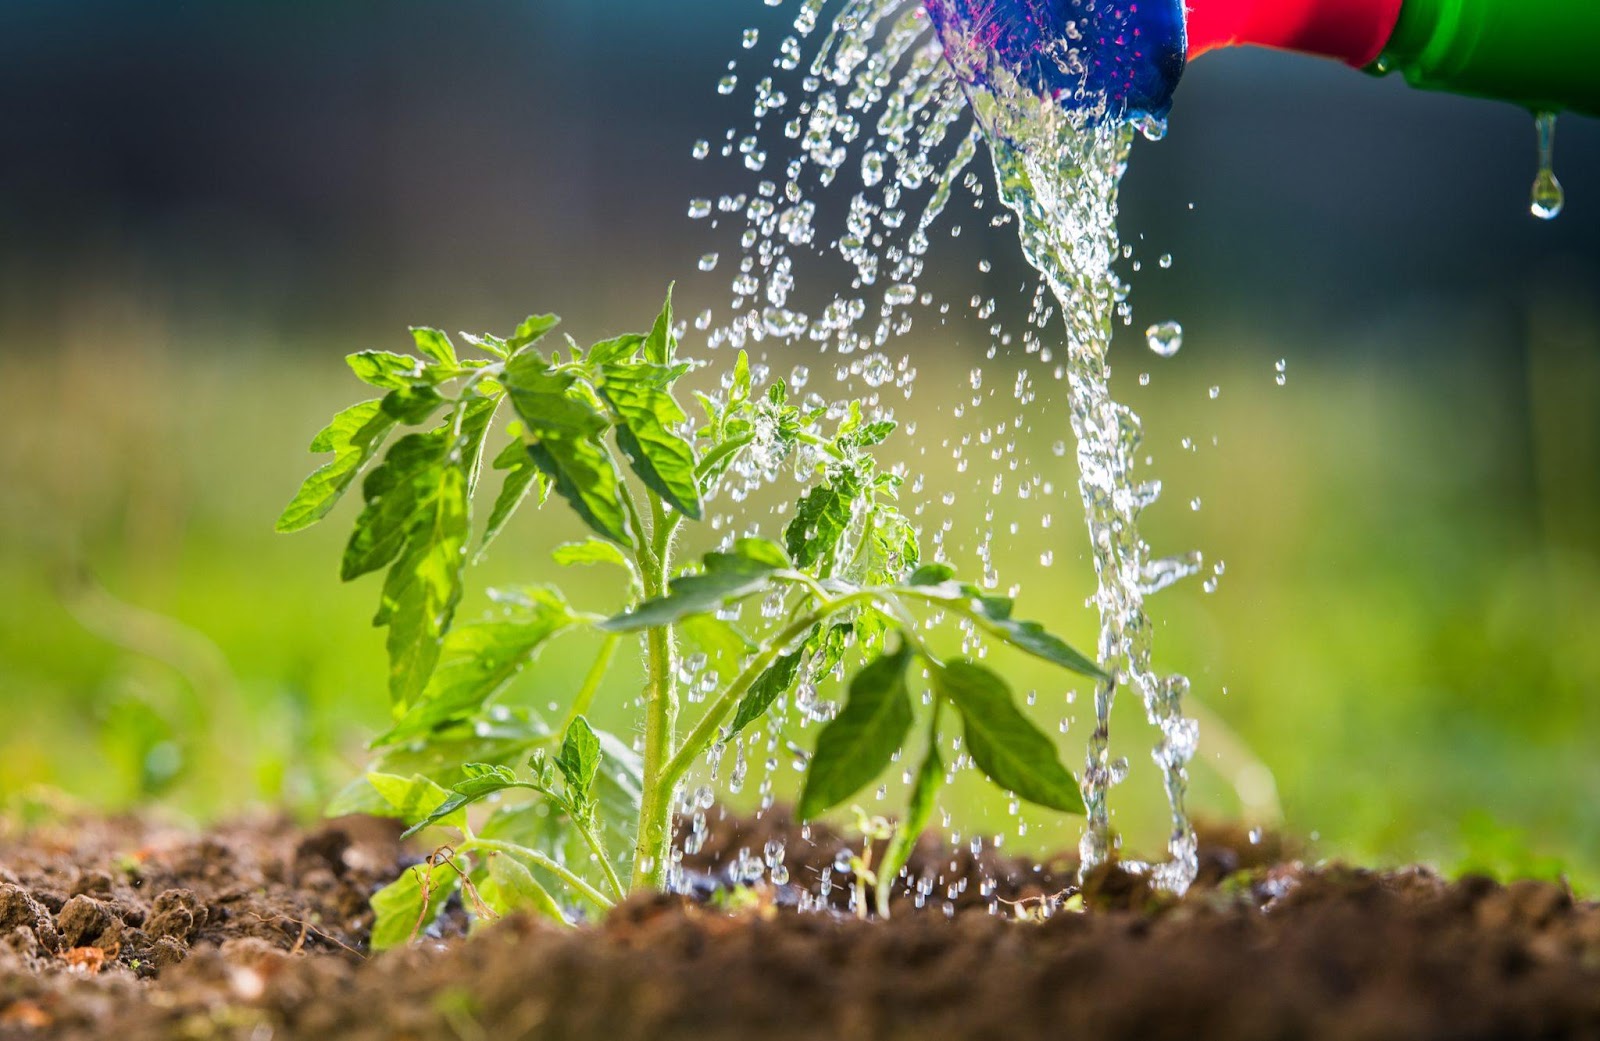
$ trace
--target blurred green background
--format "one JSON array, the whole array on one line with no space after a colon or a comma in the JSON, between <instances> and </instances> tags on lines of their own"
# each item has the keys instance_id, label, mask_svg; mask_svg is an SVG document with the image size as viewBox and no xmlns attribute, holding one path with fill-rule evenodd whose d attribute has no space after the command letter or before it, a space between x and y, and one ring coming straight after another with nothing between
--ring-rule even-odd
<instances>
[{"instance_id":1,"label":"blurred green background","mask_svg":"<svg viewBox=\"0 0 1600 1041\"><path fill-rule=\"evenodd\" d=\"M688 4L255 2L205 6L63 0L47 6L0 2L0 81L12 156L0 169L0 583L0 791L10 805L66 797L110 809L151 803L206 819L265 802L307 811L356 772L384 710L381 633L366 627L377 589L335 581L346 507L329 527L288 540L271 522L313 461L303 448L323 419L360 393L339 356L368 347L403 349L408 323L502 332L531 310L559 310L580 340L646 325L667 281L679 278L683 314L726 302L724 276L698 275L693 260L719 241L683 216L688 197L749 188L739 170L693 162L689 144L741 123L748 102L712 90L747 24L775 27L786 12L745 0ZM1214 594L1193 580L1156 598L1159 664L1188 673L1213 724L1194 768L1196 808L1213 817L1238 814L1237 767L1259 760L1274 776L1288 827L1324 855L1569 876L1592 893L1600 875L1600 127L1568 120L1557 153L1570 211L1550 227L1525 215L1534 162L1531 119L1507 107L1436 97L1284 55L1208 57L1187 75L1168 141L1138 147L1125 191L1124 233L1145 263L1134 281L1135 326L1116 347L1119 390L1144 416L1153 472L1168 488L1146 531L1164 553L1198 548L1227 567ZM986 359L982 322L924 326L898 345L920 371L913 397L891 402L919 434L899 450L928 475L928 500L953 490L951 549L960 560L990 526L1002 581L1022 583L1021 610L1092 646L1091 585L1056 385L1035 370L1040 398L1024 411L1008 399L1021 358ZM926 283L956 302L992 294L1015 329L1028 308L1012 230L965 217L966 235L936 245ZM958 473L941 440L979 421L953 415L982 364L986 422L1024 414L1016 456L1056 486L1048 502L988 492L989 473ZM1147 731L1126 697L1116 740L1136 772L1115 798L1132 843L1149 850L1160 830ZM545 551L575 528L544 518L514 530L480 580L553 579ZM516 697L540 705L575 685L589 661L578 643L547 655L547 677ZM1045 723L1063 715L1059 678L1014 662ZM1135 332L1170 317L1189 330L1181 355L1161 362ZM1073 844L1074 824L1032 816L1025 845ZM562 576L577 597L605 606L603 578ZM1062 749L1076 766L1086 730L1080 698ZM998 829L1005 807L962 797L966 811ZM826 364L797 347L771 356L774 368Z\"/></svg>"}]
</instances>

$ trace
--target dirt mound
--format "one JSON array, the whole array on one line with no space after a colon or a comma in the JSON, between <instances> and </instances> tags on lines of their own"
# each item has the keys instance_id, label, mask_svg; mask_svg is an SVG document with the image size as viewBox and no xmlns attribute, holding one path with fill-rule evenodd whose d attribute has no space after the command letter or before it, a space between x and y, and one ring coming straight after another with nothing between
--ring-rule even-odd
<instances>
[{"instance_id":1,"label":"dirt mound","mask_svg":"<svg viewBox=\"0 0 1600 1041\"><path fill-rule=\"evenodd\" d=\"M867 922L837 911L795 912L783 890L754 890L736 902L665 898L633 900L601 924L574 931L527 919L496 923L469 940L433 938L383 956L363 957L367 895L397 870L404 856L387 824L347 821L304 834L281 825L229 828L196 840L151 834L133 825L97 826L0 850L0 1037L143 1038L544 1038L625 1041L992 1039L1335 1039L1351 1041L1600 1037L1600 906L1576 902L1561 886L1469 879L1451 884L1421 869L1386 874L1265 862L1270 846L1207 841L1205 883L1180 902L1158 900L1126 875L1107 874L1086 894L1089 911L1064 910L1042 923L1010 920L1070 883L1070 863L979 862L929 845L913 864L913 876L935 879L922 911L905 901L890 922ZM795 880L821 879L845 844L830 832L801 835L772 821L715 827L693 869L703 881L727 874L736 852L781 839ZM994 887L975 881L998 866Z\"/></svg>"}]
</instances>

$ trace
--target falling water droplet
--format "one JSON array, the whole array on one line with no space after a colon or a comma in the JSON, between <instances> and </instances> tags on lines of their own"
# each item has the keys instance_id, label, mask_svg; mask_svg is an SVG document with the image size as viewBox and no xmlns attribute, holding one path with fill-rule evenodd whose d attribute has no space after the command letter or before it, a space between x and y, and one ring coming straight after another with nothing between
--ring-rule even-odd
<instances>
[{"instance_id":1,"label":"falling water droplet","mask_svg":"<svg viewBox=\"0 0 1600 1041\"><path fill-rule=\"evenodd\" d=\"M1166 120L1150 114L1146 114L1139 117L1135 122L1135 126L1146 139L1153 142L1161 141L1168 133L1168 124Z\"/></svg>"},{"instance_id":2,"label":"falling water droplet","mask_svg":"<svg viewBox=\"0 0 1600 1041\"><path fill-rule=\"evenodd\" d=\"M1184 332L1182 326L1173 320L1151 326L1146 333L1147 342L1151 351L1164 358L1170 358L1178 354L1182 347Z\"/></svg>"},{"instance_id":3,"label":"falling water droplet","mask_svg":"<svg viewBox=\"0 0 1600 1041\"><path fill-rule=\"evenodd\" d=\"M708 252L701 257L697 265L701 271L708 272L714 270L718 263L720 255L716 252Z\"/></svg>"},{"instance_id":4,"label":"falling water droplet","mask_svg":"<svg viewBox=\"0 0 1600 1041\"><path fill-rule=\"evenodd\" d=\"M1557 114L1552 112L1543 112L1536 117L1540 169L1532 190L1531 212L1537 218L1548 221L1557 218L1565 207L1564 189L1554 173L1554 144Z\"/></svg>"}]
</instances>

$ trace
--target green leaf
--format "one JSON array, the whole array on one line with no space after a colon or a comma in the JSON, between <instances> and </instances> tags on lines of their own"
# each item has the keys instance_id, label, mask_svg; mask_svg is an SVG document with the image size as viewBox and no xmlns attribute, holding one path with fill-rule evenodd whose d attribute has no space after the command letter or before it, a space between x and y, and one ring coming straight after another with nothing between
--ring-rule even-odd
<instances>
[{"instance_id":1,"label":"green leaf","mask_svg":"<svg viewBox=\"0 0 1600 1041\"><path fill-rule=\"evenodd\" d=\"M863 534L864 545L850 569L851 576L861 585L881 585L891 583L909 568L915 567L920 559L920 550L915 526L891 504L877 503Z\"/></svg>"},{"instance_id":2,"label":"green leaf","mask_svg":"<svg viewBox=\"0 0 1600 1041\"><path fill-rule=\"evenodd\" d=\"M670 371L657 366L629 365L606 365L598 391L618 418L617 443L641 481L686 516L699 521L703 514L696 471L697 461L691 445L672 430L688 418L663 384Z\"/></svg>"},{"instance_id":3,"label":"green leaf","mask_svg":"<svg viewBox=\"0 0 1600 1041\"><path fill-rule=\"evenodd\" d=\"M458 367L459 363L454 347L446 334L439 330L426 327L412 327L411 332L417 349L427 357L443 365L453 368Z\"/></svg>"},{"instance_id":4,"label":"green leaf","mask_svg":"<svg viewBox=\"0 0 1600 1041\"><path fill-rule=\"evenodd\" d=\"M1011 690L997 674L971 661L955 661L932 672L936 689L955 706L963 718L966 746L975 763L994 783L1028 801L1061 812L1080 815L1086 813L1079 784L1059 760L1055 744L1026 717L1015 704Z\"/></svg>"},{"instance_id":5,"label":"green leaf","mask_svg":"<svg viewBox=\"0 0 1600 1041\"><path fill-rule=\"evenodd\" d=\"M439 471L434 497L413 521L403 554L396 560L387 577L377 621L388 626L386 642L390 664L390 690L394 704L407 707L426 686L440 655L442 637L448 630L463 592L463 569L471 533L470 505L466 474L457 466L445 466Z\"/></svg>"},{"instance_id":6,"label":"green leaf","mask_svg":"<svg viewBox=\"0 0 1600 1041\"><path fill-rule=\"evenodd\" d=\"M621 478L602 440L610 422L575 390L576 377L517 359L507 366L506 385L514 407L525 425L532 459L552 482L555 489L593 530L621 546L632 547L633 537L622 501Z\"/></svg>"},{"instance_id":7,"label":"green leaf","mask_svg":"<svg viewBox=\"0 0 1600 1041\"><path fill-rule=\"evenodd\" d=\"M863 448L876 446L886 440L897 428L898 424L892 421L879 421L864 425L853 439L856 446Z\"/></svg>"},{"instance_id":8,"label":"green leaf","mask_svg":"<svg viewBox=\"0 0 1600 1041\"><path fill-rule=\"evenodd\" d=\"M489 874L492 885L479 888L492 909L503 915L526 911L533 912L563 924L570 924L562 908L545 887L541 885L527 867L507 853L496 852L489 855Z\"/></svg>"},{"instance_id":9,"label":"green leaf","mask_svg":"<svg viewBox=\"0 0 1600 1041\"><path fill-rule=\"evenodd\" d=\"M942 601L976 621L982 629L1029 654L1078 674L1101 680L1108 678L1095 662L1048 631L1038 622L1013 620L1014 601L1009 598L988 596L975 586L950 581L948 567L936 564L919 569L906 583L921 595Z\"/></svg>"},{"instance_id":10,"label":"green leaf","mask_svg":"<svg viewBox=\"0 0 1600 1041\"><path fill-rule=\"evenodd\" d=\"M425 378L426 366L422 361L413 356L381 351L365 351L348 355L346 360L353 373L365 383L386 390L399 390L408 388L414 383Z\"/></svg>"},{"instance_id":11,"label":"green leaf","mask_svg":"<svg viewBox=\"0 0 1600 1041\"><path fill-rule=\"evenodd\" d=\"M793 562L783 548L773 541L759 537L745 537L735 540L731 556L776 570L788 569L793 566ZM713 557L725 557L730 555L720 554L711 554L706 558L708 562Z\"/></svg>"},{"instance_id":12,"label":"green leaf","mask_svg":"<svg viewBox=\"0 0 1600 1041\"><path fill-rule=\"evenodd\" d=\"M946 563L932 563L921 566L907 578L907 585L914 587L937 586L950 581L954 578L955 570Z\"/></svg>"},{"instance_id":13,"label":"green leaf","mask_svg":"<svg viewBox=\"0 0 1600 1041\"><path fill-rule=\"evenodd\" d=\"M651 332L644 342L644 355L647 362L658 365L670 365L674 357L677 340L672 336L673 312L673 286L669 286L664 305L654 324Z\"/></svg>"},{"instance_id":14,"label":"green leaf","mask_svg":"<svg viewBox=\"0 0 1600 1041\"><path fill-rule=\"evenodd\" d=\"M906 675L912 652L903 644L898 650L872 661L850 682L845 709L820 732L815 753L806 774L797 812L801 820L810 820L846 800L881 774L903 743L914 719Z\"/></svg>"},{"instance_id":15,"label":"green leaf","mask_svg":"<svg viewBox=\"0 0 1600 1041\"><path fill-rule=\"evenodd\" d=\"M335 459L321 467L307 478L277 521L276 530L284 534L305 529L321 520L329 513L362 470L376 455L385 438L395 425L395 419L382 411L382 401L375 399L358 404L341 412L312 441L311 452L334 452Z\"/></svg>"},{"instance_id":16,"label":"green leaf","mask_svg":"<svg viewBox=\"0 0 1600 1041\"><path fill-rule=\"evenodd\" d=\"M820 575L827 576L832 573L838 548L853 518L853 506L862 491L859 476L852 469L840 469L830 476L830 480L811 489L797 504L795 515L785 530L785 544L789 553L801 568L815 568Z\"/></svg>"},{"instance_id":17,"label":"green leaf","mask_svg":"<svg viewBox=\"0 0 1600 1041\"><path fill-rule=\"evenodd\" d=\"M877 903L880 916L887 917L892 889L899 874L909 861L920 836L928 827L937 804L937 796L945 781L944 767L938 749L938 714L936 710L930 725L927 748L914 780L905 817L900 821L877 869Z\"/></svg>"},{"instance_id":18,"label":"green leaf","mask_svg":"<svg viewBox=\"0 0 1600 1041\"><path fill-rule=\"evenodd\" d=\"M486 710L436 728L424 739L383 746L369 770L405 776L421 774L448 790L466 778L463 763L488 763L498 765L518 765L526 760L532 748L553 744L556 736L525 707L513 707L492 712ZM362 776L338 792L327 812L331 816L359 813L384 814L387 804Z\"/></svg>"},{"instance_id":19,"label":"green leaf","mask_svg":"<svg viewBox=\"0 0 1600 1041\"><path fill-rule=\"evenodd\" d=\"M738 353L733 372L732 384L730 388L729 401L730 406L735 406L750 399L752 388L752 374L748 355L746 351L741 349Z\"/></svg>"},{"instance_id":20,"label":"green leaf","mask_svg":"<svg viewBox=\"0 0 1600 1041\"><path fill-rule=\"evenodd\" d=\"M812 672L814 676L821 677L833 672L841 662L847 649L849 639L855 634L856 626L853 622L834 623L827 631L817 645L816 657L812 664Z\"/></svg>"},{"instance_id":21,"label":"green leaf","mask_svg":"<svg viewBox=\"0 0 1600 1041\"><path fill-rule=\"evenodd\" d=\"M536 342L560 324L561 319L554 315L535 315L527 318L519 325L515 333L505 342L508 349L514 352L529 346Z\"/></svg>"},{"instance_id":22,"label":"green leaf","mask_svg":"<svg viewBox=\"0 0 1600 1041\"><path fill-rule=\"evenodd\" d=\"M726 737L730 738L764 715L777 699L793 687L801 664L810 650L810 641L818 636L818 630L814 629L806 645L791 653L781 656L756 679L738 705Z\"/></svg>"},{"instance_id":23,"label":"green leaf","mask_svg":"<svg viewBox=\"0 0 1600 1041\"><path fill-rule=\"evenodd\" d=\"M735 666L745 656L760 649L741 631L730 623L711 615L698 615L682 619L678 625L679 633L683 638L708 654L714 662Z\"/></svg>"},{"instance_id":24,"label":"green leaf","mask_svg":"<svg viewBox=\"0 0 1600 1041\"><path fill-rule=\"evenodd\" d=\"M604 731L594 731L600 745L601 763L593 784L590 808L597 831L614 869L624 878L631 869L642 786L642 761L624 741ZM542 852L565 864L594 883L604 885L604 879L589 860L591 852L578 831L552 801L542 800L500 806L486 818L478 833L483 838L507 841ZM559 880L531 863L530 870L548 886L559 889Z\"/></svg>"},{"instance_id":25,"label":"green leaf","mask_svg":"<svg viewBox=\"0 0 1600 1041\"><path fill-rule=\"evenodd\" d=\"M594 369L622 362L629 362L635 357L645 342L646 337L638 334L628 334L596 343L589 350L585 358L586 363Z\"/></svg>"},{"instance_id":26,"label":"green leaf","mask_svg":"<svg viewBox=\"0 0 1600 1041\"><path fill-rule=\"evenodd\" d=\"M409 435L394 443L381 466L368 475L362 489L367 502L346 548L341 574L347 580L389 565L375 624L388 626L391 698L396 706L408 707L426 685L438 658L441 638L449 628L462 592L466 545L470 537L470 477L480 457L482 440L496 405L493 399L479 399L464 406L442 427L429 433Z\"/></svg>"},{"instance_id":27,"label":"green leaf","mask_svg":"<svg viewBox=\"0 0 1600 1041\"><path fill-rule=\"evenodd\" d=\"M601 759L600 740L585 718L579 714L569 725L560 750L555 759L555 764L566 783L569 795L575 802L588 803Z\"/></svg>"},{"instance_id":28,"label":"green leaf","mask_svg":"<svg viewBox=\"0 0 1600 1041\"><path fill-rule=\"evenodd\" d=\"M433 781L419 774L408 777L377 772L366 775L367 781L389 807L393 815L408 823L427 818L450 798L450 792ZM462 827L466 823L464 814L441 822L448 826Z\"/></svg>"},{"instance_id":29,"label":"green leaf","mask_svg":"<svg viewBox=\"0 0 1600 1041\"><path fill-rule=\"evenodd\" d=\"M632 565L627 556L613 543L594 538L580 542L564 543L552 551L552 559L561 566L586 566L604 564L610 564L631 571Z\"/></svg>"},{"instance_id":30,"label":"green leaf","mask_svg":"<svg viewBox=\"0 0 1600 1041\"><path fill-rule=\"evenodd\" d=\"M448 822L469 805L495 794L516 789L537 790L536 785L518 779L514 771L505 766L485 764L468 764L464 769L470 774L466 779L455 785L447 799L424 818L401 835L404 839L434 825Z\"/></svg>"},{"instance_id":31,"label":"green leaf","mask_svg":"<svg viewBox=\"0 0 1600 1041\"><path fill-rule=\"evenodd\" d=\"M1018 621L994 619L991 628L1014 646L1032 655L1084 676L1101 679L1107 676L1096 663L1049 632L1039 623L1031 621Z\"/></svg>"},{"instance_id":32,"label":"green leaf","mask_svg":"<svg viewBox=\"0 0 1600 1041\"><path fill-rule=\"evenodd\" d=\"M347 581L387 566L398 556L405 545L415 518L437 499L450 439L442 432L408 434L390 447L383 463L368 474L362 487L367 505L357 520L343 557L341 577Z\"/></svg>"},{"instance_id":33,"label":"green leaf","mask_svg":"<svg viewBox=\"0 0 1600 1041\"><path fill-rule=\"evenodd\" d=\"M474 334L463 332L459 334L463 340L473 347L484 353L503 359L507 357L510 352L505 340L491 334Z\"/></svg>"},{"instance_id":34,"label":"green leaf","mask_svg":"<svg viewBox=\"0 0 1600 1041\"><path fill-rule=\"evenodd\" d=\"M643 764L641 758L628 743L606 731L595 731L600 746L601 766L591 790L596 813L605 841L618 873L625 876L633 856L643 787Z\"/></svg>"},{"instance_id":35,"label":"green leaf","mask_svg":"<svg viewBox=\"0 0 1600 1041\"><path fill-rule=\"evenodd\" d=\"M374 894L370 901L375 917L370 943L373 950L380 951L402 946L427 929L436 919L460 881L457 872L447 864L434 867L419 865L407 870L393 883Z\"/></svg>"},{"instance_id":36,"label":"green leaf","mask_svg":"<svg viewBox=\"0 0 1600 1041\"><path fill-rule=\"evenodd\" d=\"M492 509L480 544L479 559L530 495L536 492L537 506L542 506L549 496L550 483L534 462L519 434L515 440L506 445L493 461L493 469L506 471L506 477Z\"/></svg>"},{"instance_id":37,"label":"green leaf","mask_svg":"<svg viewBox=\"0 0 1600 1041\"><path fill-rule=\"evenodd\" d=\"M632 632L673 623L690 616L715 612L729 602L763 591L769 587L774 573L790 566L781 549L765 539L739 539L731 553L709 553L704 558L704 571L700 574L680 577L672 581L668 595L649 600L630 612L615 616L599 624L599 628L612 632Z\"/></svg>"},{"instance_id":38,"label":"green leaf","mask_svg":"<svg viewBox=\"0 0 1600 1041\"><path fill-rule=\"evenodd\" d=\"M445 399L437 390L425 384L406 386L390 392L383 400L382 406L384 411L401 423L415 425L423 423L444 404Z\"/></svg>"},{"instance_id":39,"label":"green leaf","mask_svg":"<svg viewBox=\"0 0 1600 1041\"><path fill-rule=\"evenodd\" d=\"M421 695L391 730L372 743L378 748L429 736L438 727L477 713L528 665L548 641L574 624L569 607L556 591L537 587L521 590L510 617L459 626L445 638L439 664Z\"/></svg>"}]
</instances>

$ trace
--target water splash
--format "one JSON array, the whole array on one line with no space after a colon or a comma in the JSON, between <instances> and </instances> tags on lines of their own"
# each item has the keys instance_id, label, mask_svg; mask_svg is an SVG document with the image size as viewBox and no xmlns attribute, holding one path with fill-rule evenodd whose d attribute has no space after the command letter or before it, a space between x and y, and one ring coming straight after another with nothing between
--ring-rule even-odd
<instances>
[{"instance_id":1,"label":"water splash","mask_svg":"<svg viewBox=\"0 0 1600 1041\"><path fill-rule=\"evenodd\" d=\"M1184 331L1181 325L1173 320L1150 326L1146 333L1147 345L1152 352L1163 358L1172 358L1180 352L1183 344Z\"/></svg>"},{"instance_id":2,"label":"water splash","mask_svg":"<svg viewBox=\"0 0 1600 1041\"><path fill-rule=\"evenodd\" d=\"M991 68L981 83L968 87L972 104L993 156L1002 201L1017 215L1023 252L1052 290L1066 324L1071 421L1076 440L1080 487L1098 581L1095 601L1102 622L1098 651L1102 666L1116 677L1095 690L1095 722L1084 776L1089 825L1079 847L1084 871L1092 870L1115 854L1107 798L1121 771L1110 754L1110 715L1119 682L1138 690L1150 720L1163 735L1152 756L1162 770L1170 810L1169 861L1149 868L1158 885L1180 894L1189 887L1197 870L1196 841L1186 812L1187 768L1197 742L1197 725L1182 715L1182 702L1190 683L1182 676L1159 676L1152 667L1152 624L1143 604L1146 596L1201 569L1198 553L1180 561L1153 561L1139 530L1140 513L1158 497L1160 488L1140 483L1134 471L1143 428L1138 416L1111 396L1109 354L1115 319L1127 293L1113 266L1121 251L1117 227L1118 192L1135 132L1129 125L1099 121L1092 107L1068 109L1044 100L1007 78L1004 68ZM1175 348L1177 335L1158 338Z\"/></svg>"},{"instance_id":3,"label":"water splash","mask_svg":"<svg viewBox=\"0 0 1600 1041\"><path fill-rule=\"evenodd\" d=\"M1111 757L1109 715L1119 682L1136 688L1161 736L1153 755L1162 772L1171 814L1168 862L1154 866L1124 863L1176 893L1186 890L1196 871L1195 842L1183 804L1197 732L1181 711L1188 680L1154 673L1145 598L1203 569L1199 555L1157 560L1139 533L1139 515L1160 497L1160 483L1135 477L1141 420L1111 397L1109 351L1114 320L1131 321L1126 288L1118 276L1117 192L1136 130L1086 91L1073 92L1071 112L1020 83L978 44L960 49L963 75L946 60L950 26L941 45L919 0L844 0L807 67L804 42L819 28L828 0L800 0L791 32L778 42L771 75L730 68L728 79L754 92L754 128L728 130L719 153L763 177L752 190L692 202L691 217L734 222L740 249L706 270L733 270L730 306L720 321L707 311L695 320L711 348L747 348L762 362L760 345L808 342L838 360L832 367L839 397L864 397L868 408L889 419L888 391L909 395L917 372L909 356L891 357L891 342L911 332L918 311L943 319L953 309L921 284L933 233L961 188L983 209L984 181L968 168L987 141L1003 206L988 223L1018 223L1024 253L1041 277L1022 348L1065 382L1097 580L1101 661L1119 679L1094 691L1095 722L1084 780L1090 818L1081 846L1086 871L1115 854L1107 804L1109 790L1127 775L1127 761ZM763 810L773 802L773 776L793 752L784 739L786 713L797 713L801 727L828 718L831 708L810 684L776 706L765 732L747 735L711 763L734 791L757 773ZM1021 500L1053 493L1041 477L1012 477L1020 418L949 439L959 472L966 472L970 450L986 449L995 473L985 489L996 498L1005 487ZM802 311L798 261L820 256L844 263L830 302ZM993 317L997 302L978 293L971 298L972 314L989 324L990 358L1014 340ZM991 561L996 509L990 505L976 551L990 588L1001 581ZM965 381L972 396L952 409L957 421L996 391L975 368ZM768 121L781 128L793 154L775 159L761 149L757 135ZM704 835L706 807L698 796L681 807L692 818L691 835ZM949 517L926 533L937 559L945 559ZM772 858L751 853L731 870L748 878ZM1012 391L1020 406L1033 401L1032 378L1024 370ZM772 475L753 463L735 500ZM1182 337L1174 322L1157 353L1176 353ZM834 404L814 380L805 397L814 407ZM1157 139L1165 125L1153 117L1138 120L1146 136ZM1064 359L1049 344L1060 336L1057 311L1067 327ZM1061 55L1058 72L1074 73L1071 50ZM914 882L919 901L931 892L931 880ZM799 91L783 77L799 70ZM837 223L827 217L847 197Z\"/></svg>"}]
</instances>

